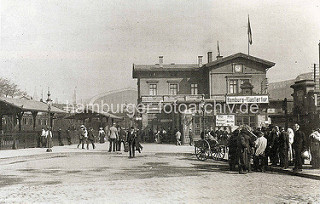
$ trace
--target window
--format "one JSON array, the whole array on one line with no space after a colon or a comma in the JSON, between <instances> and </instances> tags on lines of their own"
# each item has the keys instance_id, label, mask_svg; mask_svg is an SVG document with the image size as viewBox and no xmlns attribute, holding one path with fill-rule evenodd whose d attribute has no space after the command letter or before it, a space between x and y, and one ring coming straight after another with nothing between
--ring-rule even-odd
<instances>
[{"instance_id":1,"label":"window","mask_svg":"<svg viewBox=\"0 0 320 204\"><path fill-rule=\"evenodd\" d=\"M169 94L172 95L177 95L178 93L178 84L169 84Z\"/></svg>"},{"instance_id":2,"label":"window","mask_svg":"<svg viewBox=\"0 0 320 204\"><path fill-rule=\"evenodd\" d=\"M198 84L194 83L192 83L191 86L191 95L197 95L198 93Z\"/></svg>"},{"instance_id":3,"label":"window","mask_svg":"<svg viewBox=\"0 0 320 204\"><path fill-rule=\"evenodd\" d=\"M242 116L238 115L240 116L236 116L236 124L237 126L244 125L249 125L251 127L256 127L256 116Z\"/></svg>"},{"instance_id":4,"label":"window","mask_svg":"<svg viewBox=\"0 0 320 204\"><path fill-rule=\"evenodd\" d=\"M157 84L149 84L149 95L157 95Z\"/></svg>"},{"instance_id":5,"label":"window","mask_svg":"<svg viewBox=\"0 0 320 204\"><path fill-rule=\"evenodd\" d=\"M229 79L229 93L233 94L238 93L238 80L231 79L230 81Z\"/></svg>"}]
</instances>

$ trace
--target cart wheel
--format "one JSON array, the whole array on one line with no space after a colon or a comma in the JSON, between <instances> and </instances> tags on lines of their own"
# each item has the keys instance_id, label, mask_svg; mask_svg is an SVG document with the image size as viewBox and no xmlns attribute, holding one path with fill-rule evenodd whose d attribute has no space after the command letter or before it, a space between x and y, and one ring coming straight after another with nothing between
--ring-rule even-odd
<instances>
[{"instance_id":1,"label":"cart wheel","mask_svg":"<svg viewBox=\"0 0 320 204\"><path fill-rule=\"evenodd\" d=\"M210 155L210 147L208 143L204 139L203 141L199 141L197 145L195 147L195 154L198 160L204 161L207 160L207 159Z\"/></svg>"},{"instance_id":2,"label":"cart wheel","mask_svg":"<svg viewBox=\"0 0 320 204\"><path fill-rule=\"evenodd\" d=\"M213 148L212 157L214 160L222 160L224 158L225 154L225 148L221 146L217 146Z\"/></svg>"}]
</instances>

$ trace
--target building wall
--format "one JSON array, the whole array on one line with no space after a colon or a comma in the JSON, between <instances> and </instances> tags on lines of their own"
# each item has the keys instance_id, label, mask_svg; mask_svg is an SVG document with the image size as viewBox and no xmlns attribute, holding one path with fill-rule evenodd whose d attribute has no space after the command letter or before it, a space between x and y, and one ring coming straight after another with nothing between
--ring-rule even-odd
<instances>
[{"instance_id":1,"label":"building wall","mask_svg":"<svg viewBox=\"0 0 320 204\"><path fill-rule=\"evenodd\" d=\"M264 82L266 79L266 73L265 69L258 64L244 61L245 60L234 60L236 61L231 61L216 68L214 68L209 71L210 77L211 91L211 95L224 95L229 92L228 87L229 82L228 81L230 78L235 79L249 79L251 84L253 85L253 92L256 94L261 94L261 87L264 86ZM235 73L233 69L233 64L243 64L242 73ZM240 84L237 85L240 87Z\"/></svg>"},{"instance_id":2,"label":"building wall","mask_svg":"<svg viewBox=\"0 0 320 204\"><path fill-rule=\"evenodd\" d=\"M191 94L191 84L193 83L197 83L198 85L198 94L200 94L201 86L201 77L200 73L179 73L177 77L168 76L161 74L160 76L162 77L152 77L140 78L139 82L140 92L141 96L145 96L149 95L149 84L157 84L157 95L169 95L169 84L172 83L177 83L178 85L178 94Z\"/></svg>"}]
</instances>

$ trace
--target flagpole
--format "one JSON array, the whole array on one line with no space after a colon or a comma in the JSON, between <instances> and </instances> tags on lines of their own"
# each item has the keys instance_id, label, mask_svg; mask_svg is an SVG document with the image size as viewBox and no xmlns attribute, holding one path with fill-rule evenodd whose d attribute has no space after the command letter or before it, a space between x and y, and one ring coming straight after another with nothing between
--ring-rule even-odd
<instances>
[{"instance_id":1,"label":"flagpole","mask_svg":"<svg viewBox=\"0 0 320 204\"><path fill-rule=\"evenodd\" d=\"M250 41L249 38L249 14L248 16L248 21L247 28L248 26L247 30L248 42L248 56L249 54Z\"/></svg>"}]
</instances>

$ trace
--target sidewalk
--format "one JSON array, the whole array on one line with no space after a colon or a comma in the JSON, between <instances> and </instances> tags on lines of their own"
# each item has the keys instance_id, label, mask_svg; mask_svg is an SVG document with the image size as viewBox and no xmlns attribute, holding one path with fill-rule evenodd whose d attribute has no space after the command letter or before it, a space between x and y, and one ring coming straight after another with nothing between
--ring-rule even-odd
<instances>
[{"instance_id":1,"label":"sidewalk","mask_svg":"<svg viewBox=\"0 0 320 204\"><path fill-rule=\"evenodd\" d=\"M274 172L277 172L286 174L294 176L296 176L313 179L318 180L320 180L320 169L312 169L311 165L303 165L303 170L300 172L295 172L291 169L293 168L282 169L281 167L268 166L267 170Z\"/></svg>"},{"instance_id":2,"label":"sidewalk","mask_svg":"<svg viewBox=\"0 0 320 204\"><path fill-rule=\"evenodd\" d=\"M104 144L96 143L96 149L93 150L90 144L90 150L78 148L76 144L61 146L55 146L52 148L52 152L46 152L46 148L29 148L25 149L7 150L0 150L0 159L15 157L28 156L48 154L66 153L75 152L104 152L108 153L109 143L102 143ZM160 144L146 143L142 144L143 148L143 154L176 155L192 155L194 152L194 146L178 146L170 144ZM121 152L115 152L121 154L128 154L127 152L123 152L123 147Z\"/></svg>"}]
</instances>

